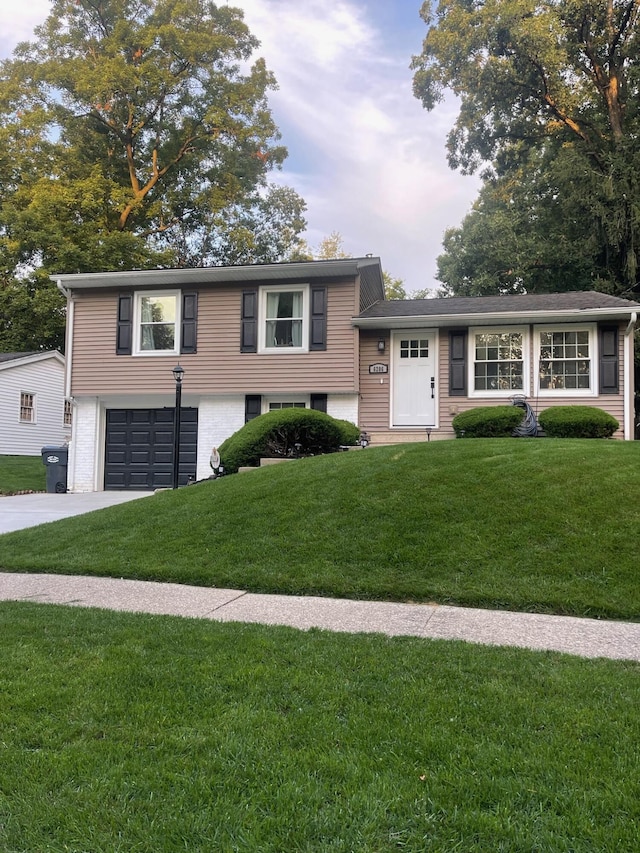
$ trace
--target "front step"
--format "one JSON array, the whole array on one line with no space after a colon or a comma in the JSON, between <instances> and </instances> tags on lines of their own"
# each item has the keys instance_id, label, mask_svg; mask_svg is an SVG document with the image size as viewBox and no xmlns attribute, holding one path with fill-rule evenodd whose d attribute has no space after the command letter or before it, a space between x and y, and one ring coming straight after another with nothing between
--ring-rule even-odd
<instances>
[{"instance_id":1,"label":"front step","mask_svg":"<svg viewBox=\"0 0 640 853\"><path fill-rule=\"evenodd\" d=\"M420 429L400 430L383 430L367 431L370 440L369 446L380 446L410 443L421 442L454 438L454 434L433 429L429 436L425 427Z\"/></svg>"}]
</instances>

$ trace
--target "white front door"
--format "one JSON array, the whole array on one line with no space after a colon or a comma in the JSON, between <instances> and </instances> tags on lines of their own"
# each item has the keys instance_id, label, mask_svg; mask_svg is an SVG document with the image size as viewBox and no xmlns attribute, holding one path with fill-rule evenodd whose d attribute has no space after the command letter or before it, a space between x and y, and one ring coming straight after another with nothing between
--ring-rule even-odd
<instances>
[{"instance_id":1,"label":"white front door","mask_svg":"<svg viewBox=\"0 0 640 853\"><path fill-rule=\"evenodd\" d=\"M393 333L393 393L392 426L435 426L436 400L436 332L423 330Z\"/></svg>"}]
</instances>

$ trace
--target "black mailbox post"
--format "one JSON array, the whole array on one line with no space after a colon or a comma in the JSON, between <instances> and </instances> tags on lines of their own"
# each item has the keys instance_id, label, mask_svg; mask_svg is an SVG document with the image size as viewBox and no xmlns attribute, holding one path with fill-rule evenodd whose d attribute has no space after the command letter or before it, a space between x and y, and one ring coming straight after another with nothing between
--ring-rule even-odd
<instances>
[{"instance_id":1,"label":"black mailbox post","mask_svg":"<svg viewBox=\"0 0 640 853\"><path fill-rule=\"evenodd\" d=\"M42 461L46 468L46 489L47 493L66 493L67 489L67 480L68 448L65 446L46 446L41 449Z\"/></svg>"}]
</instances>

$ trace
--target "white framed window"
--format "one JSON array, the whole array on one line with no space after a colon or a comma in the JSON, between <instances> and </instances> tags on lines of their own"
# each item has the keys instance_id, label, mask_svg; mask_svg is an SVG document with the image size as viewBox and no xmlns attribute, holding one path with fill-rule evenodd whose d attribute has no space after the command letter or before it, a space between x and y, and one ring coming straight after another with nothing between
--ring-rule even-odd
<instances>
[{"instance_id":1,"label":"white framed window","mask_svg":"<svg viewBox=\"0 0 640 853\"><path fill-rule=\"evenodd\" d=\"M36 410L35 408L36 398L35 394L26 392L20 392L20 403L19 420L23 423L36 423Z\"/></svg>"},{"instance_id":2,"label":"white framed window","mask_svg":"<svg viewBox=\"0 0 640 853\"><path fill-rule=\"evenodd\" d=\"M471 328L469 336L471 373L470 380L470 396L509 396L513 394L528 394L528 377L527 334L524 328Z\"/></svg>"},{"instance_id":3,"label":"white framed window","mask_svg":"<svg viewBox=\"0 0 640 853\"><path fill-rule=\"evenodd\" d=\"M307 352L309 348L309 285L286 286L264 287L260 289L260 320L258 350L264 353L287 352Z\"/></svg>"},{"instance_id":4,"label":"white framed window","mask_svg":"<svg viewBox=\"0 0 640 853\"><path fill-rule=\"evenodd\" d=\"M134 318L134 343L133 352L137 355L179 355L180 304L179 291L164 291L155 293L151 292L139 292L135 295Z\"/></svg>"},{"instance_id":5,"label":"white framed window","mask_svg":"<svg viewBox=\"0 0 640 853\"><path fill-rule=\"evenodd\" d=\"M70 400L64 400L63 425L66 426L72 426L72 404Z\"/></svg>"},{"instance_id":6,"label":"white framed window","mask_svg":"<svg viewBox=\"0 0 640 853\"><path fill-rule=\"evenodd\" d=\"M537 378L538 392L541 396L577 396L594 395L596 391L595 369L596 363L596 327L593 323L585 325L537 326L534 330L534 367Z\"/></svg>"}]
</instances>

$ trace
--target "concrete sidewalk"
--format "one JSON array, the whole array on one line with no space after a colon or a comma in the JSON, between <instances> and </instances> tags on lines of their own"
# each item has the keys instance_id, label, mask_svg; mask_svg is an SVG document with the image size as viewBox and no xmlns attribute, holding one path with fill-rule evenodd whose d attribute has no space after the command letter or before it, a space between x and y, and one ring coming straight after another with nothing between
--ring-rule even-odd
<instances>
[{"instance_id":1,"label":"concrete sidewalk","mask_svg":"<svg viewBox=\"0 0 640 853\"><path fill-rule=\"evenodd\" d=\"M480 644L513 646L541 650L552 650L591 658L600 657L640 661L640 624L436 605L357 601L327 598L253 594L242 591L119 579L45 574L0 573L0 600L28 601L207 619L223 622L240 622L290 626L303 630L317 628L347 633L374 632L394 636L402 635L438 639L458 639Z\"/></svg>"}]
</instances>

